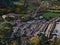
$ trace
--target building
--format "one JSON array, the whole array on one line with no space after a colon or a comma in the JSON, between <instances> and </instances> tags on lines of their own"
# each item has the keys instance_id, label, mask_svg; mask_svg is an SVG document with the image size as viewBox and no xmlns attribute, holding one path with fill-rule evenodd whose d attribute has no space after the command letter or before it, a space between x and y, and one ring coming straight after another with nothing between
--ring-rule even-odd
<instances>
[{"instance_id":1,"label":"building","mask_svg":"<svg viewBox=\"0 0 60 45\"><path fill-rule=\"evenodd\" d=\"M49 38L52 31L54 31L54 28L56 24L56 22L51 22L48 27L45 33L45 36Z\"/></svg>"}]
</instances>

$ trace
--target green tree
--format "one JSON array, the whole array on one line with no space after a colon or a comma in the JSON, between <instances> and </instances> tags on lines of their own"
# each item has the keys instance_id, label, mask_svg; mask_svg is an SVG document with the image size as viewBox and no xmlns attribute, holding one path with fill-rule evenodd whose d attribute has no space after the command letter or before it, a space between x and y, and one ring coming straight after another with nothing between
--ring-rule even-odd
<instances>
[{"instance_id":1,"label":"green tree","mask_svg":"<svg viewBox=\"0 0 60 45\"><path fill-rule=\"evenodd\" d=\"M2 41L1 43L3 44L2 42L4 42L4 44L4 45L11 45L9 44L10 42L10 37L12 33L13 29L12 31L12 26L10 22L4 21L6 22L1 23L0 26L0 41Z\"/></svg>"},{"instance_id":2,"label":"green tree","mask_svg":"<svg viewBox=\"0 0 60 45\"><path fill-rule=\"evenodd\" d=\"M39 38L37 37L33 37L29 39L30 41L30 45L38 45L39 43Z\"/></svg>"},{"instance_id":3,"label":"green tree","mask_svg":"<svg viewBox=\"0 0 60 45\"><path fill-rule=\"evenodd\" d=\"M39 44L40 45L50 45L50 40L43 34L42 33L39 37L39 41L40 39Z\"/></svg>"},{"instance_id":4,"label":"green tree","mask_svg":"<svg viewBox=\"0 0 60 45\"><path fill-rule=\"evenodd\" d=\"M53 7L55 5L59 5L59 3L60 5L59 0L51 0Z\"/></svg>"},{"instance_id":5,"label":"green tree","mask_svg":"<svg viewBox=\"0 0 60 45\"><path fill-rule=\"evenodd\" d=\"M10 37L13 30L12 29L12 25L8 22L7 21L0 24L0 38L9 37Z\"/></svg>"},{"instance_id":6,"label":"green tree","mask_svg":"<svg viewBox=\"0 0 60 45\"><path fill-rule=\"evenodd\" d=\"M60 45L60 38L59 40L56 36L50 43L50 45Z\"/></svg>"}]
</instances>

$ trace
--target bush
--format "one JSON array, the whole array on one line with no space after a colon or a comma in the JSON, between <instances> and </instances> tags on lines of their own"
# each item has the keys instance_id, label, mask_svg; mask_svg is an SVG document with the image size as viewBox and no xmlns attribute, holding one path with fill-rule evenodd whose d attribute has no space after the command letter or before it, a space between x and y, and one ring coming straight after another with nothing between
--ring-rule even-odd
<instances>
[{"instance_id":1,"label":"bush","mask_svg":"<svg viewBox=\"0 0 60 45\"><path fill-rule=\"evenodd\" d=\"M5 37L10 37L13 30L12 29L12 25L8 22L4 22L0 24L0 37L4 38Z\"/></svg>"},{"instance_id":2,"label":"bush","mask_svg":"<svg viewBox=\"0 0 60 45\"><path fill-rule=\"evenodd\" d=\"M30 44L33 45L38 45L39 43L39 38L37 37L34 37L30 38Z\"/></svg>"}]
</instances>

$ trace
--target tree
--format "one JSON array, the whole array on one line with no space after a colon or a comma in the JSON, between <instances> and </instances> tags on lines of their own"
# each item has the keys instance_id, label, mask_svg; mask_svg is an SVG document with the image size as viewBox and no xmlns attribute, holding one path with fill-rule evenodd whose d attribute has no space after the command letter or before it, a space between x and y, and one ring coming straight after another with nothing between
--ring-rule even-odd
<instances>
[{"instance_id":1,"label":"tree","mask_svg":"<svg viewBox=\"0 0 60 45\"><path fill-rule=\"evenodd\" d=\"M4 45L11 43L10 42L10 37L13 31L12 29L12 25L10 24L11 23L6 21L0 24L0 40L2 41L1 43L3 44L2 42L5 42L4 43Z\"/></svg>"},{"instance_id":2,"label":"tree","mask_svg":"<svg viewBox=\"0 0 60 45\"><path fill-rule=\"evenodd\" d=\"M51 0L53 6L56 5L60 4L59 3L59 0Z\"/></svg>"},{"instance_id":3,"label":"tree","mask_svg":"<svg viewBox=\"0 0 60 45\"><path fill-rule=\"evenodd\" d=\"M38 45L39 43L39 38L37 37L34 37L30 38L30 44L33 45Z\"/></svg>"},{"instance_id":4,"label":"tree","mask_svg":"<svg viewBox=\"0 0 60 45\"><path fill-rule=\"evenodd\" d=\"M2 38L6 37L10 37L13 30L12 31L12 26L9 22L5 21L7 22L4 22L0 24L0 39L2 36Z\"/></svg>"},{"instance_id":5,"label":"tree","mask_svg":"<svg viewBox=\"0 0 60 45\"><path fill-rule=\"evenodd\" d=\"M0 0L0 7L6 7L6 8L12 6L13 3L13 1L16 1L16 0ZM17 1L18 1L18 0Z\"/></svg>"},{"instance_id":6,"label":"tree","mask_svg":"<svg viewBox=\"0 0 60 45\"><path fill-rule=\"evenodd\" d=\"M50 43L50 45L60 45L60 38L59 40L56 36Z\"/></svg>"},{"instance_id":7,"label":"tree","mask_svg":"<svg viewBox=\"0 0 60 45\"><path fill-rule=\"evenodd\" d=\"M39 38L40 39L39 44L40 45L50 45L50 40L43 34L41 34Z\"/></svg>"},{"instance_id":8,"label":"tree","mask_svg":"<svg viewBox=\"0 0 60 45\"><path fill-rule=\"evenodd\" d=\"M24 0L24 6L25 8L28 4L28 0Z\"/></svg>"}]
</instances>

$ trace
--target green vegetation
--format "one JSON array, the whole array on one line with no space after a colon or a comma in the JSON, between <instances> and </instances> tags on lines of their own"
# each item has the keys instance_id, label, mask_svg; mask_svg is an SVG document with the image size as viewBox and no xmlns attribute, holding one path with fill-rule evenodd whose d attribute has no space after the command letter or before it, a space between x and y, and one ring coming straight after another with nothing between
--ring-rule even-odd
<instances>
[{"instance_id":1,"label":"green vegetation","mask_svg":"<svg viewBox=\"0 0 60 45\"><path fill-rule=\"evenodd\" d=\"M32 4L30 4L25 8L21 11L19 12L23 14L30 13L38 7L37 5L30 3Z\"/></svg>"},{"instance_id":2,"label":"green vegetation","mask_svg":"<svg viewBox=\"0 0 60 45\"><path fill-rule=\"evenodd\" d=\"M60 11L60 10L47 10L50 12L54 12L59 13Z\"/></svg>"},{"instance_id":3,"label":"green vegetation","mask_svg":"<svg viewBox=\"0 0 60 45\"><path fill-rule=\"evenodd\" d=\"M23 21L28 21L34 19L32 17L26 16L27 14L29 14L34 11L34 10L38 8L39 4L38 4L36 2L34 3L34 2L30 3L29 2L28 3L26 1L28 1L28 0L18 0L18 1L14 1L15 0L11 1L11 0L7 0L5 1L5 0L2 0L0 2L1 2L0 4L2 4L0 8L0 16L2 16L3 14L7 14L7 13L17 13L18 14L18 16L21 16L19 17L19 22L20 20L23 22ZM25 40L21 40L23 36L19 37L18 38L16 37L16 39L14 38L14 39L9 38L11 35L13 31L12 26L10 22L4 21L3 23L0 24L0 42L2 43L3 41L5 41L5 44L4 45L21 45L21 42ZM42 34L40 36L37 37L31 37L29 39L27 39L28 41L27 43L29 42L29 44L28 45L60 45L59 41L60 42L60 40L58 38L55 38L54 40L50 41L50 39L46 37L45 37L45 35L43 35ZM55 10L49 10L47 9L47 4L46 1L48 2L48 1L50 1L50 0L41 0L41 1L45 1L44 5L43 2L41 3L42 4L40 10L39 11L42 11L42 16L45 17L45 19L48 19L49 20L50 18L52 18L52 17L60 17L60 10L57 10L55 9ZM56 5L58 3L58 0L51 0L52 2L51 2L51 5ZM2 21L3 20L2 17L0 17L0 21ZM48 12L43 12L48 10ZM2 9L1 7L3 7ZM26 4L27 4L27 7ZM1 38L3 38L1 39ZM5 39L5 38L7 38ZM7 41L7 40L9 40ZM30 0L29 1L30 1ZM36 1L37 1L37 0ZM46 3L46 4L45 3ZM40 14L41 15L41 14ZM29 28L29 27L28 27ZM25 32L24 32L25 33ZM20 36L20 35L19 35ZM24 37L25 38L25 37ZM2 41L2 42L1 41Z\"/></svg>"},{"instance_id":4,"label":"green vegetation","mask_svg":"<svg viewBox=\"0 0 60 45\"><path fill-rule=\"evenodd\" d=\"M11 39L10 38L13 31L12 28L12 24L11 26L10 22L6 22L8 21L1 23L0 26L0 44L3 45L1 44L7 45L8 44L9 45ZM1 43L1 41L2 41L2 42Z\"/></svg>"},{"instance_id":5,"label":"green vegetation","mask_svg":"<svg viewBox=\"0 0 60 45\"><path fill-rule=\"evenodd\" d=\"M24 0L20 0L18 1L14 1L13 4L17 5L21 5L19 6L24 5Z\"/></svg>"},{"instance_id":6,"label":"green vegetation","mask_svg":"<svg viewBox=\"0 0 60 45\"><path fill-rule=\"evenodd\" d=\"M12 25L8 22L4 22L0 24L0 38L10 37L12 32Z\"/></svg>"},{"instance_id":7,"label":"green vegetation","mask_svg":"<svg viewBox=\"0 0 60 45\"><path fill-rule=\"evenodd\" d=\"M43 35L42 35L38 37L33 37L29 39L30 45L60 45L60 44L59 41L60 43L60 38L59 40L56 36L52 41Z\"/></svg>"},{"instance_id":8,"label":"green vegetation","mask_svg":"<svg viewBox=\"0 0 60 45\"><path fill-rule=\"evenodd\" d=\"M46 12L48 13L43 13L43 15L42 16L48 19L51 17L60 17L60 13L56 13Z\"/></svg>"}]
</instances>

